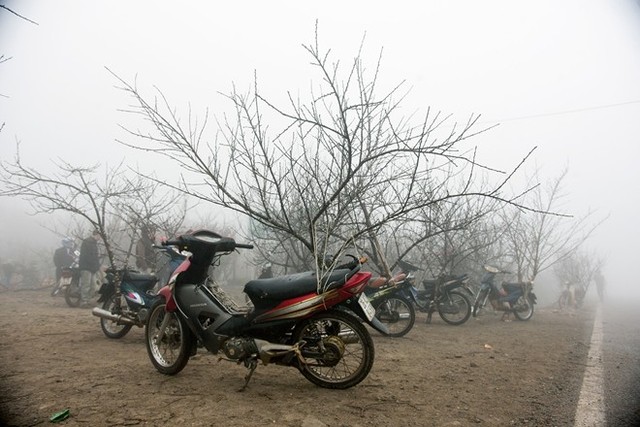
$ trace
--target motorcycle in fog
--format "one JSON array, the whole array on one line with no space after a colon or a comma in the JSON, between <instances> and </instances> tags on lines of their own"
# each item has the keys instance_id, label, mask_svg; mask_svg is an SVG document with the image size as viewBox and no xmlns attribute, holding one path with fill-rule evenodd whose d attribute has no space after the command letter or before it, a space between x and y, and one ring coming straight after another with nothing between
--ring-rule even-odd
<instances>
[{"instance_id":1,"label":"motorcycle in fog","mask_svg":"<svg viewBox=\"0 0 640 427\"><path fill-rule=\"evenodd\" d=\"M148 354L154 367L163 374L172 375L181 371L201 345L212 354L224 353L223 359L243 364L248 370L243 388L247 387L251 377L259 362L295 367L311 382L322 387L337 389L349 388L359 383L368 375L374 361L374 344L362 321L381 331L387 330L374 316L375 312L368 299L362 292L371 277L371 273L360 271L363 260L351 256L351 260L318 277L316 272L306 272L279 277L252 280L245 284L244 289L254 307L247 312L239 312L224 302L206 284L210 266L217 265L221 257L238 249L252 249L253 245L241 244L211 231L202 230L162 243L187 252L188 256L176 270L169 283L158 292L160 296L151 309L145 331L145 341Z\"/></svg>"},{"instance_id":2,"label":"motorcycle in fog","mask_svg":"<svg viewBox=\"0 0 640 427\"><path fill-rule=\"evenodd\" d=\"M102 308L94 307L91 314L100 318L101 329L108 338L118 339L126 335L133 326L144 327L150 309L158 296L152 291L158 281L158 277L152 274L145 274L129 269L116 269L110 268L106 270L105 280L99 291L100 296L97 302L102 303ZM163 268L172 273L184 260L185 256L168 247L161 247L162 252L167 255L169 259ZM159 277L163 276L162 272L159 272Z\"/></svg>"},{"instance_id":3,"label":"motorcycle in fog","mask_svg":"<svg viewBox=\"0 0 640 427\"><path fill-rule=\"evenodd\" d=\"M59 280L55 283L53 288L51 292L51 297L60 296L66 296L67 290L73 279L75 268L79 281L79 270L77 270L78 265L79 253L78 249L71 252L72 258L72 262L69 266L61 267Z\"/></svg>"},{"instance_id":4,"label":"motorcycle in fog","mask_svg":"<svg viewBox=\"0 0 640 427\"><path fill-rule=\"evenodd\" d=\"M393 337L401 337L407 334L411 330L415 323L416 314L411 300L405 296L412 284L407 278L406 272L400 272L390 279L383 277L372 279L369 283L364 292L367 296L375 310L375 317L386 326L388 331L385 335Z\"/></svg>"},{"instance_id":5,"label":"motorcycle in fog","mask_svg":"<svg viewBox=\"0 0 640 427\"><path fill-rule=\"evenodd\" d=\"M62 268L61 273L60 280L56 287L52 293L52 296L59 295L64 295L66 303L71 307L79 307L81 299L80 290L80 270L78 267L79 251L75 250L74 253L74 261L71 266Z\"/></svg>"},{"instance_id":6,"label":"motorcycle in fog","mask_svg":"<svg viewBox=\"0 0 640 427\"><path fill-rule=\"evenodd\" d=\"M80 304L80 271L78 267L79 251L75 250L73 254L74 259L72 264L67 267L62 267L59 280L55 285L51 293L51 297L60 296L64 296L67 304L71 307L78 307Z\"/></svg>"},{"instance_id":7,"label":"motorcycle in fog","mask_svg":"<svg viewBox=\"0 0 640 427\"><path fill-rule=\"evenodd\" d=\"M81 301L80 286L80 270L75 263L74 266L62 268L60 283L60 289L59 293L64 293L66 303L71 307L78 307Z\"/></svg>"},{"instance_id":8,"label":"motorcycle in fog","mask_svg":"<svg viewBox=\"0 0 640 427\"><path fill-rule=\"evenodd\" d=\"M479 315L489 301L494 310L504 312L503 318L510 313L513 313L516 318L523 321L529 320L533 315L537 298L533 291L533 281L513 282L514 283L502 282L499 286L494 282L496 274L511 274L507 271L504 271L492 266L484 266L485 272L481 280L481 284L473 306L473 316L475 317Z\"/></svg>"},{"instance_id":9,"label":"motorcycle in fog","mask_svg":"<svg viewBox=\"0 0 640 427\"><path fill-rule=\"evenodd\" d=\"M410 273L422 269L404 261L399 261L398 264L403 272L407 273L412 286L406 289L405 296L411 299L420 312L427 313L427 323L431 322L432 314L437 311L442 320L451 325L460 325L466 322L471 316L471 303L469 295L473 295L467 284L469 280L468 275L464 274L459 276L445 275L441 276L436 279L427 279L422 281L422 289L418 288L413 284L414 278Z\"/></svg>"}]
</instances>

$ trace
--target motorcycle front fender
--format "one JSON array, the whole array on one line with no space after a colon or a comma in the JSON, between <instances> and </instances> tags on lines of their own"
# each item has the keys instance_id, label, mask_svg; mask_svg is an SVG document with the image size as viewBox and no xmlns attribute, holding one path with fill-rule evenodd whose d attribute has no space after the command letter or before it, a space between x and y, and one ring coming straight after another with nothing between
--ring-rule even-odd
<instances>
[{"instance_id":1,"label":"motorcycle front fender","mask_svg":"<svg viewBox=\"0 0 640 427\"><path fill-rule=\"evenodd\" d=\"M353 313L376 330L381 333L385 335L389 334L387 327L375 317L369 320L361 306L358 303L356 298L351 298L343 303L349 311Z\"/></svg>"},{"instance_id":2,"label":"motorcycle front fender","mask_svg":"<svg viewBox=\"0 0 640 427\"><path fill-rule=\"evenodd\" d=\"M173 295L171 288L169 286L165 286L159 290L156 296L155 300L162 298L166 304L165 309L168 312L176 312L177 308Z\"/></svg>"},{"instance_id":3,"label":"motorcycle front fender","mask_svg":"<svg viewBox=\"0 0 640 427\"><path fill-rule=\"evenodd\" d=\"M370 321L369 322L366 318L367 323L379 332L385 335L389 335L389 331L386 326L375 317Z\"/></svg>"},{"instance_id":4,"label":"motorcycle front fender","mask_svg":"<svg viewBox=\"0 0 640 427\"><path fill-rule=\"evenodd\" d=\"M104 282L101 286L98 292L100 296L97 302L102 302L106 301L111 294L115 292L115 288L112 282Z\"/></svg>"}]
</instances>

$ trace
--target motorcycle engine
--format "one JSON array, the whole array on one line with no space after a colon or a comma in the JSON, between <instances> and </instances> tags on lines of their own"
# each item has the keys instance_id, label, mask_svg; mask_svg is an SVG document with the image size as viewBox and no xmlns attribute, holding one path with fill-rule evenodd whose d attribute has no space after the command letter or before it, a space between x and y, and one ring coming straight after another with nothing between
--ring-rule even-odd
<instances>
[{"instance_id":1,"label":"motorcycle engine","mask_svg":"<svg viewBox=\"0 0 640 427\"><path fill-rule=\"evenodd\" d=\"M240 360L244 359L253 354L257 354L258 350L254 340L249 338L234 337L226 340L223 346L223 350L225 354L229 359L236 360Z\"/></svg>"}]
</instances>

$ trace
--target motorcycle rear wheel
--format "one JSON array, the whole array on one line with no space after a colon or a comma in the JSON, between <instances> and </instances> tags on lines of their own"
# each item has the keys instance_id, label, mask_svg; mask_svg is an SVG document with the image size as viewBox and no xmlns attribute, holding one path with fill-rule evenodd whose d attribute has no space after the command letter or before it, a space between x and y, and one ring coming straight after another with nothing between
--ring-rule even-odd
<instances>
[{"instance_id":1,"label":"motorcycle rear wheel","mask_svg":"<svg viewBox=\"0 0 640 427\"><path fill-rule=\"evenodd\" d=\"M131 329L133 325L129 324L118 324L117 322L103 318L100 318L101 328L105 336L114 339L118 339L124 337ZM122 315L122 309L127 307L127 303L123 295L118 296L114 293L107 297L102 306L103 309L117 315ZM120 300L118 303L118 297Z\"/></svg>"},{"instance_id":2,"label":"motorcycle rear wheel","mask_svg":"<svg viewBox=\"0 0 640 427\"><path fill-rule=\"evenodd\" d=\"M53 297L57 296L62 288L61 281L62 280L57 280L59 281L55 282L51 292L50 294L52 298Z\"/></svg>"},{"instance_id":3,"label":"motorcycle rear wheel","mask_svg":"<svg viewBox=\"0 0 640 427\"><path fill-rule=\"evenodd\" d=\"M452 290L446 296L445 294L438 304L438 312L441 318L448 324L457 326L466 322L471 315L471 304L468 297L459 290Z\"/></svg>"},{"instance_id":4,"label":"motorcycle rear wheel","mask_svg":"<svg viewBox=\"0 0 640 427\"><path fill-rule=\"evenodd\" d=\"M398 295L394 295L375 304L375 317L386 326L389 332L385 335L392 337L401 337L405 335L411 330L414 325L416 316L414 306L405 298Z\"/></svg>"},{"instance_id":5,"label":"motorcycle rear wheel","mask_svg":"<svg viewBox=\"0 0 640 427\"><path fill-rule=\"evenodd\" d=\"M180 372L186 365L190 357L195 338L193 334L186 324L179 318L175 312L165 312L165 301L161 299L155 302L150 311L148 321L145 327L145 342L149 358L156 369L163 374L168 375L174 375ZM159 341L160 328L166 316L167 321L163 336Z\"/></svg>"},{"instance_id":6,"label":"motorcycle rear wheel","mask_svg":"<svg viewBox=\"0 0 640 427\"><path fill-rule=\"evenodd\" d=\"M348 313L336 310L330 310L304 320L295 328L293 339L297 342L304 342L301 351L305 362L298 360L298 368L304 377L313 383L321 387L333 389L345 389L356 385L366 378L371 369L374 359L374 345L370 334L359 319Z\"/></svg>"},{"instance_id":7,"label":"motorcycle rear wheel","mask_svg":"<svg viewBox=\"0 0 640 427\"><path fill-rule=\"evenodd\" d=\"M517 308L513 311L516 318L521 321L526 321L532 318L534 311L534 305L530 298L525 298L524 296L520 296L513 306ZM521 310L517 309L522 306Z\"/></svg>"},{"instance_id":8,"label":"motorcycle rear wheel","mask_svg":"<svg viewBox=\"0 0 640 427\"><path fill-rule=\"evenodd\" d=\"M73 277L70 284L67 287L65 293L65 300L67 304L71 307L77 307L80 305L81 297L80 285L79 281L79 277Z\"/></svg>"}]
</instances>

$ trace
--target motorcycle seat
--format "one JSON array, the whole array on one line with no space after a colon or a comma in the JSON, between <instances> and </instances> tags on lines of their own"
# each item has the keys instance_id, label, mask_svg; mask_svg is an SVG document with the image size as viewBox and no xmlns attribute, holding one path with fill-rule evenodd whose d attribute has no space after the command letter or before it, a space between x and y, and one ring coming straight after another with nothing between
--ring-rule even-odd
<instances>
[{"instance_id":1,"label":"motorcycle seat","mask_svg":"<svg viewBox=\"0 0 640 427\"><path fill-rule=\"evenodd\" d=\"M137 286L145 289L149 289L153 287L158 280L157 276L150 274L139 273L130 271L126 271L123 276L122 280L130 283Z\"/></svg>"},{"instance_id":2,"label":"motorcycle seat","mask_svg":"<svg viewBox=\"0 0 640 427\"><path fill-rule=\"evenodd\" d=\"M370 280L370 281L367 286L370 288L379 288L385 285L388 281L386 277L381 276Z\"/></svg>"},{"instance_id":3,"label":"motorcycle seat","mask_svg":"<svg viewBox=\"0 0 640 427\"><path fill-rule=\"evenodd\" d=\"M389 284L394 285L401 282L408 276L404 273L398 273L390 279L381 276L373 279L366 285L370 288L379 288L385 285Z\"/></svg>"},{"instance_id":4,"label":"motorcycle seat","mask_svg":"<svg viewBox=\"0 0 640 427\"><path fill-rule=\"evenodd\" d=\"M273 278L259 279L255 279L250 281L245 284L244 291L247 295L254 303L261 300L279 301L312 293L317 291L318 280L315 272L304 272L295 274ZM343 285L352 272L350 269L340 269L333 271L325 276L322 282L322 286L325 291L337 288Z\"/></svg>"},{"instance_id":5,"label":"motorcycle seat","mask_svg":"<svg viewBox=\"0 0 640 427\"><path fill-rule=\"evenodd\" d=\"M519 297L523 295L522 283L502 283L503 287L508 294L499 298L499 301L504 302L509 302L514 303Z\"/></svg>"}]
</instances>

